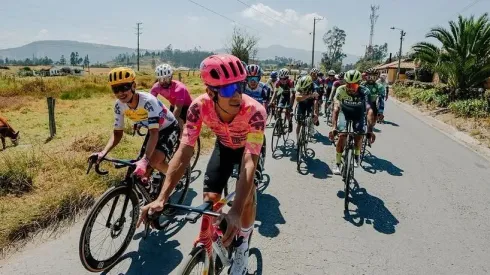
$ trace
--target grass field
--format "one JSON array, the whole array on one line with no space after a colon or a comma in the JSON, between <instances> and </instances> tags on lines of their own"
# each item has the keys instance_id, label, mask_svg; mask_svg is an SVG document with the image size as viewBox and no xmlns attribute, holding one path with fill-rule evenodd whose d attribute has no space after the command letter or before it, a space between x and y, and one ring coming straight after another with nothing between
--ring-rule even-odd
<instances>
[{"instance_id":1,"label":"grass field","mask_svg":"<svg viewBox=\"0 0 490 275\"><path fill-rule=\"evenodd\" d=\"M30 234L61 220L73 217L76 212L91 205L98 196L122 176L123 171L111 170L108 176L102 177L93 173L86 175L86 159L91 153L102 149L112 133L114 97L106 85L105 76L68 77L11 79L0 78L0 114L8 119L14 129L20 131L21 138L18 147L12 147L8 139L6 151L0 151L0 239L0 248L5 252L15 241L24 239ZM121 144L109 155L124 158L135 158L144 138L125 134ZM53 140L46 142L49 135L46 95L56 96L56 117L57 135ZM182 77L194 97L203 92L203 87L197 74L184 72ZM138 73L138 89L146 90L154 83L153 73ZM204 149L211 147L213 134L205 128L202 135Z\"/></svg>"}]
</instances>

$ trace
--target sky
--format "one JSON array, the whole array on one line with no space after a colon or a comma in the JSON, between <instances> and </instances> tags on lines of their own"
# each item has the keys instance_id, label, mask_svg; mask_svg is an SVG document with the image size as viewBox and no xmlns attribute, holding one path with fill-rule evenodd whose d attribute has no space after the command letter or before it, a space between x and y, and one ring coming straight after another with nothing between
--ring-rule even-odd
<instances>
[{"instance_id":1,"label":"sky","mask_svg":"<svg viewBox=\"0 0 490 275\"><path fill-rule=\"evenodd\" d=\"M141 22L142 32L140 39L140 47L148 49L162 49L171 43L174 48L185 49L198 48L209 50L223 48L236 25L259 38L259 48L277 44L288 47L311 50L312 42L313 18L322 18L316 25L315 49L321 51L326 49L322 37L334 25L346 31L346 42L343 49L346 54L363 55L366 46L369 42L370 26L370 5L379 5L379 16L375 26L373 44L388 43L389 52L396 53L399 48L400 31L389 29L393 26L406 32L403 48L404 53L416 42L427 40L424 36L432 27L439 26L448 27L448 21L457 19L458 14L465 16L480 16L486 11L490 11L490 0L352 0L348 1L318 0L180 0L176 1L162 0L141 0L137 1L119 0L86 0L79 2L52 0L2 0L0 7L0 49L20 46L38 40L72 40L121 46L136 47L136 23ZM199 4L215 12L210 12Z\"/></svg>"}]
</instances>

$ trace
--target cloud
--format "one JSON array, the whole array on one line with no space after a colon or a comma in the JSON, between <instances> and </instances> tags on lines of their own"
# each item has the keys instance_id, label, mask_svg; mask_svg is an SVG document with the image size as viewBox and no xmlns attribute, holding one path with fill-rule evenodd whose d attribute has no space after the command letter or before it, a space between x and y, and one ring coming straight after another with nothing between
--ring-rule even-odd
<instances>
[{"instance_id":1,"label":"cloud","mask_svg":"<svg viewBox=\"0 0 490 275\"><path fill-rule=\"evenodd\" d=\"M256 21L264 23L269 26L272 27L279 25L287 25L292 28L292 32L298 35L301 34L307 34L312 31L313 25L313 20L315 17L322 18L322 16L316 13L301 14L291 9L286 9L283 11L279 11L261 3L259 3L251 6L242 11L242 16ZM327 19L317 21L316 29L321 31L326 29L327 23Z\"/></svg>"},{"instance_id":2,"label":"cloud","mask_svg":"<svg viewBox=\"0 0 490 275\"><path fill-rule=\"evenodd\" d=\"M41 29L36 36L36 39L43 39L47 37L49 32L48 31L47 29Z\"/></svg>"},{"instance_id":3,"label":"cloud","mask_svg":"<svg viewBox=\"0 0 490 275\"><path fill-rule=\"evenodd\" d=\"M188 21L192 22L196 22L200 20L204 19L204 17L195 16L191 15L189 15L186 17Z\"/></svg>"}]
</instances>

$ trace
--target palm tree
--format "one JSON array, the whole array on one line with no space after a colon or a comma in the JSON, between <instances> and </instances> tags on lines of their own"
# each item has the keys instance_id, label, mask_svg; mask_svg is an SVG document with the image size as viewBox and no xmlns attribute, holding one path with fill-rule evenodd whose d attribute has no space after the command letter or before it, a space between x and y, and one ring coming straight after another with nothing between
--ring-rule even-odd
<instances>
[{"instance_id":1,"label":"palm tree","mask_svg":"<svg viewBox=\"0 0 490 275\"><path fill-rule=\"evenodd\" d=\"M472 16L469 18L464 18L460 15L457 22L449 21L450 29L439 27L433 28L426 34L426 38L435 38L443 45L440 47L428 42L420 42L413 46L416 60L420 62L425 67L432 69L442 77L448 80L448 84L451 88L464 90L470 88L481 85L486 79L490 77L490 23L487 12L477 19Z\"/></svg>"}]
</instances>

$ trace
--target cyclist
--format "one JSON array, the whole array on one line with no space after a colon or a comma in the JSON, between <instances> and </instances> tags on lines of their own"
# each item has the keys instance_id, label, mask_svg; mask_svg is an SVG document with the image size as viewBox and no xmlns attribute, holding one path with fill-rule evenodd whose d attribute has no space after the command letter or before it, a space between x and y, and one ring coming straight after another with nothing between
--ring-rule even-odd
<instances>
[{"instance_id":1,"label":"cyclist","mask_svg":"<svg viewBox=\"0 0 490 275\"><path fill-rule=\"evenodd\" d=\"M331 112L331 108L328 108L331 104L334 97L336 93L337 88L345 84L344 76L345 74L344 72L340 72L337 76L337 80L333 83L332 88L332 90L327 101L327 103L325 106L326 110L325 113L325 117L328 117L327 113L330 112Z\"/></svg>"},{"instance_id":2,"label":"cyclist","mask_svg":"<svg viewBox=\"0 0 490 275\"><path fill-rule=\"evenodd\" d=\"M245 88L244 93L254 99L261 104L267 109L267 103L269 100L270 90L268 86L260 81L263 73L259 65L254 64L246 65L247 77L247 84ZM264 136L264 141L262 149L261 156L257 170L260 171L259 179L262 179L262 173L264 168L266 148L266 140Z\"/></svg>"},{"instance_id":3,"label":"cyclist","mask_svg":"<svg viewBox=\"0 0 490 275\"><path fill-rule=\"evenodd\" d=\"M321 71L317 68L312 68L310 71L310 75L312 78L314 85L314 91L318 93L317 105L318 110L320 110L323 95L325 91L324 92L323 86L323 82L321 78L320 77Z\"/></svg>"},{"instance_id":4,"label":"cyclist","mask_svg":"<svg viewBox=\"0 0 490 275\"><path fill-rule=\"evenodd\" d=\"M273 94L271 101L273 104L277 104L277 107L286 109L286 118L288 121L288 130L291 134L293 127L291 112L294 100L294 86L293 82L289 77L289 71L287 68L283 68L278 72L279 81L276 82L275 87L276 88Z\"/></svg>"},{"instance_id":5,"label":"cyclist","mask_svg":"<svg viewBox=\"0 0 490 275\"><path fill-rule=\"evenodd\" d=\"M173 68L168 64L161 64L155 68L155 73L158 80L153 86L149 92L156 97L160 94L162 96L169 101L171 105L170 110L173 114L179 121L179 125L183 130L183 125L186 121L186 116L188 108L192 101L190 94L186 86L181 82L173 79Z\"/></svg>"},{"instance_id":6,"label":"cyclist","mask_svg":"<svg viewBox=\"0 0 490 275\"><path fill-rule=\"evenodd\" d=\"M102 152L94 153L98 158L98 162L118 144L123 136L124 123L125 117L135 122L143 123L148 129L148 133L144 141L145 152L141 159L136 162L135 175L142 176L146 174L148 164L166 175L168 166L165 160L166 156L172 155L179 136L179 125L173 114L169 111L165 105L154 96L148 93L136 92L136 74L131 68L123 67L118 67L109 72L109 79L108 83L117 98L114 109L114 129L113 134Z\"/></svg>"},{"instance_id":7,"label":"cyclist","mask_svg":"<svg viewBox=\"0 0 490 275\"><path fill-rule=\"evenodd\" d=\"M248 239L253 229L256 205L254 178L256 167L263 142L266 116L266 112L263 106L249 96L242 94L245 88L246 69L237 57L227 54L209 56L201 62L200 69L201 77L206 87L206 93L194 99L189 109L182 139L178 150L170 162L168 172L159 197L153 202L143 207L138 226L146 219L148 212L152 213L162 210L165 203L188 166L193 153L194 145L201 131L202 123L206 124L216 135L217 139L207 167L204 179L204 201L219 201L223 190L231 174L235 163L240 164L240 173L236 188L236 194L231 209L220 217L216 222L226 219L228 226L223 238L224 245L229 247L237 231L244 239L241 245L237 248L231 268L231 274L245 274L248 262ZM201 224L201 230L207 230L209 225Z\"/></svg>"},{"instance_id":8,"label":"cyclist","mask_svg":"<svg viewBox=\"0 0 490 275\"><path fill-rule=\"evenodd\" d=\"M383 100L387 101L389 96L389 86L387 80L387 74L383 73L384 74L380 74L380 78L377 81L377 83L382 85L385 89L385 99ZM384 109L383 111L383 119L380 119L380 122L384 122Z\"/></svg>"},{"instance_id":9,"label":"cyclist","mask_svg":"<svg viewBox=\"0 0 490 275\"><path fill-rule=\"evenodd\" d=\"M337 80L335 77L336 72L333 70L329 70L327 74L328 74L328 77L327 77L325 82L326 86L326 97L329 98L330 98L331 93L332 95L333 83Z\"/></svg>"},{"instance_id":10,"label":"cyclist","mask_svg":"<svg viewBox=\"0 0 490 275\"><path fill-rule=\"evenodd\" d=\"M334 98L334 106L332 122L333 124L333 130L329 132L329 137L332 141L339 131L347 131L346 127L348 119L353 121L353 131L356 133L365 133L365 113L370 110L369 91L364 87L359 84L362 78L362 76L360 72L356 70L350 70L344 76L346 84L339 87ZM346 134L339 134L339 139L336 148L336 164L333 169L333 173L336 175L340 175L340 167L342 155L344 149ZM355 162L354 166L358 167L360 159L360 151L362 140L362 135L355 135L355 146L354 150L355 154ZM367 137L373 144L375 137L372 124L368 124ZM368 113L368 117L373 115L372 113Z\"/></svg>"},{"instance_id":11,"label":"cyclist","mask_svg":"<svg viewBox=\"0 0 490 275\"><path fill-rule=\"evenodd\" d=\"M303 126L304 118L312 113L314 114L313 119L316 126L318 123L318 106L317 102L318 98L318 92L315 91L315 85L311 75L307 75L299 78L295 87L296 94L297 110L297 118L298 124L296 130L297 140L299 140L300 127Z\"/></svg>"},{"instance_id":12,"label":"cyclist","mask_svg":"<svg viewBox=\"0 0 490 275\"><path fill-rule=\"evenodd\" d=\"M269 101L267 105L268 106L267 111L268 116L271 112L273 104L274 105L271 100L275 89L275 83L277 82L278 74L276 71L272 71L269 78L266 83L266 84L269 88L270 94L268 95Z\"/></svg>"},{"instance_id":13,"label":"cyclist","mask_svg":"<svg viewBox=\"0 0 490 275\"><path fill-rule=\"evenodd\" d=\"M372 120L367 122L375 127L377 119L383 120L384 116L383 115L384 109L385 89L383 85L375 82L377 81L379 74L375 69L369 68L371 69L366 70L366 81L362 85L366 87L369 91L370 99L371 110L369 111L373 113Z\"/></svg>"}]
</instances>

